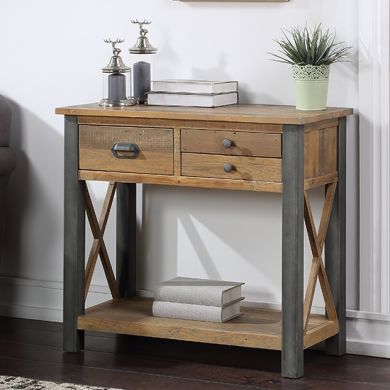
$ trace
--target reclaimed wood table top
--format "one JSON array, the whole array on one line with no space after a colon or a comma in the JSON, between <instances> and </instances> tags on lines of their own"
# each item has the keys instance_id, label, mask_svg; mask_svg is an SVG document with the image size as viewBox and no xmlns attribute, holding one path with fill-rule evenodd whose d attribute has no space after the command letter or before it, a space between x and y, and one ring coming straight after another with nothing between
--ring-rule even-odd
<instances>
[{"instance_id":1,"label":"reclaimed wood table top","mask_svg":"<svg viewBox=\"0 0 390 390\"><path fill-rule=\"evenodd\" d=\"M214 108L185 107L157 106L138 105L127 107L104 108L96 103L56 108L56 114L81 116L143 118L184 120L196 120L211 121L234 122L257 123L280 124L304 125L326 120L344 117L353 113L351 108L330 108L320 111L303 111L297 110L294 106L276 105L244 105L240 104Z\"/></svg>"}]
</instances>

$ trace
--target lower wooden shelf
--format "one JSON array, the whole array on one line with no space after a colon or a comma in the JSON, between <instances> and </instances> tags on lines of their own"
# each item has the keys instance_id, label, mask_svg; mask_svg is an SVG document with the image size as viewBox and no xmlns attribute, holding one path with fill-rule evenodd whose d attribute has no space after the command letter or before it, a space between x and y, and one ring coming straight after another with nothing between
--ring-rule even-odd
<instances>
[{"instance_id":1,"label":"lower wooden shelf","mask_svg":"<svg viewBox=\"0 0 390 390\"><path fill-rule=\"evenodd\" d=\"M217 323L152 317L152 299L140 298L133 299L111 300L87 309L85 314L78 317L78 329L139 336L172 339L188 341L266 349L281 350L281 312L277 311L243 307L241 316L225 323ZM304 347L307 348L337 334L339 330L338 322L328 320L324 315L311 315L307 332L304 338Z\"/></svg>"}]
</instances>

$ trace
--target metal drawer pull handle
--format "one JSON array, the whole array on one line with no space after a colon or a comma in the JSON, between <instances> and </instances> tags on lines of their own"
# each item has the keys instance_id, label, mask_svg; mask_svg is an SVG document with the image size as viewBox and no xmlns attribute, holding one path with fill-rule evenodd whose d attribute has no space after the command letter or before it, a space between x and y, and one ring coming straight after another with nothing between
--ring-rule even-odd
<instances>
[{"instance_id":1,"label":"metal drawer pull handle","mask_svg":"<svg viewBox=\"0 0 390 390\"><path fill-rule=\"evenodd\" d=\"M234 168L234 166L233 165L229 163L225 163L224 166L224 170L226 173L230 173Z\"/></svg>"},{"instance_id":2,"label":"metal drawer pull handle","mask_svg":"<svg viewBox=\"0 0 390 390\"><path fill-rule=\"evenodd\" d=\"M223 141L223 145L225 148L229 148L233 146L233 141L232 141L228 139L224 139Z\"/></svg>"},{"instance_id":3,"label":"metal drawer pull handle","mask_svg":"<svg viewBox=\"0 0 390 390\"><path fill-rule=\"evenodd\" d=\"M124 159L136 159L140 152L140 148L137 144L129 143L124 143L118 142L113 145L111 150L113 155L115 158Z\"/></svg>"}]
</instances>

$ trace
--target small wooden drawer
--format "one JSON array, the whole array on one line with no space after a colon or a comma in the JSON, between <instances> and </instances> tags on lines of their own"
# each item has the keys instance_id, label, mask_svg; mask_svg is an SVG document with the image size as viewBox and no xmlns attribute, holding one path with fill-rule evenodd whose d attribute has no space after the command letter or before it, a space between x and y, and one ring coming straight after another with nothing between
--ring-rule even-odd
<instances>
[{"instance_id":1,"label":"small wooden drawer","mask_svg":"<svg viewBox=\"0 0 390 390\"><path fill-rule=\"evenodd\" d=\"M209 130L187 129L181 129L181 152L220 154L246 156L271 157L281 158L281 134L232 131Z\"/></svg>"},{"instance_id":2,"label":"small wooden drawer","mask_svg":"<svg viewBox=\"0 0 390 390\"><path fill-rule=\"evenodd\" d=\"M274 158L250 157L217 155L189 153L182 153L182 175L185 176L229 179L255 181L281 182L282 178L282 160Z\"/></svg>"},{"instance_id":3,"label":"small wooden drawer","mask_svg":"<svg viewBox=\"0 0 390 390\"><path fill-rule=\"evenodd\" d=\"M79 125L79 168L82 170L91 170L121 172L138 173L163 174L168 175L173 174L173 129L168 129L140 127L98 126L88 125Z\"/></svg>"}]
</instances>

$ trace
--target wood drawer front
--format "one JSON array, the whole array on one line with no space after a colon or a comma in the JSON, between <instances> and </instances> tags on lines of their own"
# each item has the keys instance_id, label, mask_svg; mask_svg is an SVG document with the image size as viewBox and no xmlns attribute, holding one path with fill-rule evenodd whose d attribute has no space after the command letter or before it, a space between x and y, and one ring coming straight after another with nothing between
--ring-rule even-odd
<instances>
[{"instance_id":1,"label":"wood drawer front","mask_svg":"<svg viewBox=\"0 0 390 390\"><path fill-rule=\"evenodd\" d=\"M188 153L182 153L182 175L185 176L199 177L216 178L255 181L278 182L282 182L282 160L273 158L252 157L232 156L204 154ZM228 173L224 171L224 164L232 164L233 170Z\"/></svg>"},{"instance_id":2,"label":"wood drawer front","mask_svg":"<svg viewBox=\"0 0 390 390\"><path fill-rule=\"evenodd\" d=\"M127 127L79 125L79 146L80 150L79 161L79 168L83 170L90 170L137 173L164 174L169 175L173 174L173 130L169 129L138 127ZM119 142L137 144L140 150L139 155L135 158L115 158L111 150L114 144Z\"/></svg>"},{"instance_id":3,"label":"wood drawer front","mask_svg":"<svg viewBox=\"0 0 390 390\"><path fill-rule=\"evenodd\" d=\"M249 156L270 157L281 158L281 134L263 133L257 133L233 131L205 130L189 129L181 129L181 152L204 153L217 154L236 155ZM229 140L233 143L231 147L224 147L224 140Z\"/></svg>"}]
</instances>

